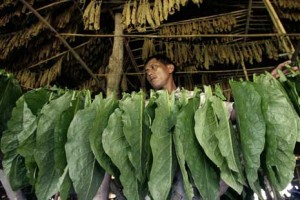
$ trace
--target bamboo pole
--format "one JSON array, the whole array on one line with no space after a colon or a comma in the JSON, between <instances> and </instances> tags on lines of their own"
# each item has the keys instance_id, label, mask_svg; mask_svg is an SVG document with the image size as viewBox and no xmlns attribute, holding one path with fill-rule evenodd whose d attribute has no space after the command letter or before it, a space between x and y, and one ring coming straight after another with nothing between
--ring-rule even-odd
<instances>
[{"instance_id":1,"label":"bamboo pole","mask_svg":"<svg viewBox=\"0 0 300 200\"><path fill-rule=\"evenodd\" d=\"M118 35L112 34L87 34L67 33L60 33L60 35L65 36L84 37L104 37L102 38L109 37L119 37L138 38L195 38L200 37L198 38L209 37L219 38L224 37L230 37L234 38L241 37L253 37L251 38L260 37L265 37L284 36L300 36L300 33L271 33L251 34L198 34L178 35L167 35L147 34L122 34Z\"/></svg>"}]
</instances>

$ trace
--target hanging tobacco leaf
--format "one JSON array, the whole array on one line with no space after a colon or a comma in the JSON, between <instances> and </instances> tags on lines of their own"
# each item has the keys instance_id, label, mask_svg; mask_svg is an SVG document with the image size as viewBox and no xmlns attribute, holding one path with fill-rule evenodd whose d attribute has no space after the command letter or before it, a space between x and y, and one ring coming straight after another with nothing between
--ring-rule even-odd
<instances>
[{"instance_id":1,"label":"hanging tobacco leaf","mask_svg":"<svg viewBox=\"0 0 300 200\"><path fill-rule=\"evenodd\" d=\"M175 137L177 137L182 146L183 152L187 166L183 165L181 167L181 172L184 167L190 170L192 178L196 187L200 193L203 199L219 199L219 180L218 173L215 168L214 165L208 158L197 141L194 128L195 126L195 121L194 116L196 111L199 107L200 99L198 95L189 100L187 105L182 108L179 113L177 117L177 122L175 128ZM178 147L178 145L175 144L175 147ZM188 186L188 183L184 184ZM183 175L186 174L182 172Z\"/></svg>"},{"instance_id":2,"label":"hanging tobacco leaf","mask_svg":"<svg viewBox=\"0 0 300 200\"><path fill-rule=\"evenodd\" d=\"M38 199L47 199L59 191L59 187L57 184L58 181L63 172L62 170L56 170L55 166L55 162L65 162L62 160L55 160L55 148L57 147L55 143L55 128L61 118L62 113L70 107L70 103L72 98L72 92L66 92L65 94L58 98L51 101L46 105L42 109L40 118L38 122L36 136L36 146L34 156L37 163L39 169L37 182L35 186L36 192Z\"/></svg>"},{"instance_id":3,"label":"hanging tobacco leaf","mask_svg":"<svg viewBox=\"0 0 300 200\"><path fill-rule=\"evenodd\" d=\"M104 175L104 171L97 162L91 148L89 141L89 133L92 129L93 123L96 117L96 103L90 104L89 96L85 102L85 109L78 111L75 115L69 127L67 135L68 137L67 143L65 144L65 148L70 177L73 183L74 188L78 199L93 199L103 179Z\"/></svg>"},{"instance_id":4,"label":"hanging tobacco leaf","mask_svg":"<svg viewBox=\"0 0 300 200\"><path fill-rule=\"evenodd\" d=\"M84 95L83 92L78 92L77 94L74 90L73 94L73 98L70 102L70 107L64 111L62 113L59 118L59 119L55 125L54 134L54 166L55 170L58 174L62 174L59 180L59 185L58 183L60 197L62 200L67 199L69 195L69 191L72 185L71 179L70 179L68 171L67 161L65 149L65 145L67 141L67 134L70 124L78 110L84 109L83 108L83 99Z\"/></svg>"},{"instance_id":5,"label":"hanging tobacco leaf","mask_svg":"<svg viewBox=\"0 0 300 200\"><path fill-rule=\"evenodd\" d=\"M145 176L144 172L146 160L146 154L143 147L145 144L145 137L143 133L143 129L145 100L145 96L142 91L138 93L133 93L130 95L124 95L119 105L122 112L123 132L126 140L130 146L128 154L129 159L135 170L135 174L137 179L141 182L145 182Z\"/></svg>"},{"instance_id":6,"label":"hanging tobacco leaf","mask_svg":"<svg viewBox=\"0 0 300 200\"><path fill-rule=\"evenodd\" d=\"M103 148L102 137L103 132L106 127L107 126L109 117L117 107L118 105L118 101L112 96L109 97L104 99L101 93L100 95L96 96L95 101L94 99L93 104L96 104L95 107L96 114L95 119L90 132L89 135L89 140L91 147L92 150L98 162L105 171L110 174L115 176L118 174L118 170L112 163L111 159L105 152Z\"/></svg>"},{"instance_id":7,"label":"hanging tobacco leaf","mask_svg":"<svg viewBox=\"0 0 300 200\"><path fill-rule=\"evenodd\" d=\"M22 95L22 92L20 86L16 80L10 75L0 71L0 108L1 112L0 119L0 137L2 136L2 132L7 129L7 122L10 118L12 113L12 109L15 107L17 99Z\"/></svg>"},{"instance_id":8,"label":"hanging tobacco leaf","mask_svg":"<svg viewBox=\"0 0 300 200\"><path fill-rule=\"evenodd\" d=\"M256 91L253 83L249 82L242 82L230 81L230 85L232 90L235 101L235 107L237 115L237 120L239 129L240 137L241 149L243 153L243 156L245 163L244 165L247 178L249 185L254 192L259 195L262 200L261 192L261 188L258 182L258 172L261 166L260 159L265 146L265 142L266 124L262 112L262 106L261 108L262 101L260 95Z\"/></svg>"},{"instance_id":9,"label":"hanging tobacco leaf","mask_svg":"<svg viewBox=\"0 0 300 200\"><path fill-rule=\"evenodd\" d=\"M158 97L156 101L157 107L155 110L155 117L152 124L151 129L152 133L150 141L151 148L153 156L153 161L148 184L151 195L154 199L158 200L162 200L167 199L172 185L174 175L176 158L173 145L172 134L171 128L174 121L171 119L172 111L175 106L175 98L174 94L170 95L165 91L157 91Z\"/></svg>"},{"instance_id":10,"label":"hanging tobacco leaf","mask_svg":"<svg viewBox=\"0 0 300 200\"><path fill-rule=\"evenodd\" d=\"M262 98L262 110L266 124L266 143L263 160L265 162L262 164L265 168L268 177L273 187L279 191L283 190L293 178L295 163L295 157L293 152L298 134L298 124L299 118L283 88L277 80L269 74L265 74L255 77L254 82L256 83L255 88Z\"/></svg>"},{"instance_id":11,"label":"hanging tobacco leaf","mask_svg":"<svg viewBox=\"0 0 300 200\"><path fill-rule=\"evenodd\" d=\"M215 111L219 109L223 110L223 108L215 108L214 110L212 99L212 92L210 87L205 87L205 101L203 105L196 111L195 116L195 129L196 137L206 154L220 169L221 173L221 179L223 180L231 187L240 194L242 192L243 186L241 182L236 179L237 174L230 169L225 156L232 157L235 156L229 153L233 153L233 145L231 141L232 136L230 130L228 130L228 125L227 113L223 113L226 115L226 119L217 118ZM228 143L225 144L221 151L220 147L220 143L224 143L223 139L224 141L224 135L220 136L221 133L230 138L225 139ZM238 171L237 167L233 168ZM224 156L221 154L223 150ZM222 123L220 124L217 122L221 122L222 119ZM220 104L223 104L222 100ZM222 132L227 131L224 133ZM226 122L223 121L226 120Z\"/></svg>"},{"instance_id":12,"label":"hanging tobacco leaf","mask_svg":"<svg viewBox=\"0 0 300 200\"><path fill-rule=\"evenodd\" d=\"M122 112L118 107L111 115L109 118L108 124L103 133L102 137L103 147L108 156L111 158L113 163L117 166L120 171L120 175L119 179L123 187L123 192L127 199L137 200L142 199L142 192L141 194L142 189L140 184L136 177L134 168L129 159L128 154L130 150L130 147L125 137L123 131L122 116Z\"/></svg>"},{"instance_id":13,"label":"hanging tobacco leaf","mask_svg":"<svg viewBox=\"0 0 300 200\"><path fill-rule=\"evenodd\" d=\"M35 175L37 168L35 161L33 157L33 150L35 147L35 133L37 125L37 116L39 112L42 107L49 99L50 92L43 89L39 89L37 90L33 90L26 93L18 100L16 106L13 111L12 116L8 124L8 128L2 138L2 151L4 154L3 162L4 170L10 181L12 186L15 190L19 189L25 186L29 183L34 186L36 179Z\"/></svg>"}]
</instances>

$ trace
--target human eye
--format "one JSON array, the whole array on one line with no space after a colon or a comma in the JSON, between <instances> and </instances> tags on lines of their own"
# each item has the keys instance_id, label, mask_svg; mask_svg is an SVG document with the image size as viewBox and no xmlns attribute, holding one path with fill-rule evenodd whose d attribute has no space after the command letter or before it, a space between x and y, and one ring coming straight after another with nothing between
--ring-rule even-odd
<instances>
[{"instance_id":1,"label":"human eye","mask_svg":"<svg viewBox=\"0 0 300 200\"><path fill-rule=\"evenodd\" d=\"M155 71L158 69L158 65L157 64L153 64L152 66L151 64L151 68Z\"/></svg>"}]
</instances>

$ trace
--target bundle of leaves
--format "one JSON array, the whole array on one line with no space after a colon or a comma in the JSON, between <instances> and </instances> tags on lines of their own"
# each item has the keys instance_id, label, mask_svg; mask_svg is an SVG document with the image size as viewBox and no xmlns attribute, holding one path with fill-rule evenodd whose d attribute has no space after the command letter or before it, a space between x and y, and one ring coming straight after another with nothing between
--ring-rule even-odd
<instances>
[{"instance_id":1,"label":"bundle of leaves","mask_svg":"<svg viewBox=\"0 0 300 200\"><path fill-rule=\"evenodd\" d=\"M255 77L253 81L229 81L233 92L237 117L236 127L232 125L223 99L208 86L201 92L197 89L190 91L183 90L169 94L165 91L151 91L150 97L147 101L144 91L123 94L122 99L118 100L113 97L104 97L100 94L91 99L90 91L53 90L40 88L26 92L16 102L1 139L1 149L4 154L3 163L4 170L14 190L32 185L38 199L48 199L56 193L60 194L61 199L67 199L71 191L75 191L79 199L93 199L103 179L105 172L113 175L120 184L127 199L144 199L146 195L155 200L169 199L174 178L180 173L183 178L183 183L187 199L192 199L194 195L199 193L204 199L219 199L220 182L225 182L240 199L255 193L261 198L261 189L268 191L271 185L276 195L292 181L295 164L295 157L292 151L299 136L299 116L288 93L279 81L267 73Z\"/></svg>"}]
</instances>

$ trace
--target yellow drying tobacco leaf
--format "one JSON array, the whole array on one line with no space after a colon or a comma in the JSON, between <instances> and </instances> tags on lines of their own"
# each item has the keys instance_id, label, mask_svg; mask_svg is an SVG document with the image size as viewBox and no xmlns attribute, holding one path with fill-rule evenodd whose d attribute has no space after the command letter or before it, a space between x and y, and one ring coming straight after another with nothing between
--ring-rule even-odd
<instances>
[{"instance_id":1,"label":"yellow drying tobacco leaf","mask_svg":"<svg viewBox=\"0 0 300 200\"><path fill-rule=\"evenodd\" d=\"M247 46L247 47L249 54L249 63L252 64L253 64L253 61L254 53L253 53L251 48L249 47L251 46Z\"/></svg>"},{"instance_id":2,"label":"yellow drying tobacco leaf","mask_svg":"<svg viewBox=\"0 0 300 200\"><path fill-rule=\"evenodd\" d=\"M89 27L90 11L92 9L93 5L93 1L91 1L86 8L83 15L84 29L86 29L86 31Z\"/></svg>"},{"instance_id":3,"label":"yellow drying tobacco leaf","mask_svg":"<svg viewBox=\"0 0 300 200\"><path fill-rule=\"evenodd\" d=\"M88 28L89 30L93 30L95 17L95 10L96 12L95 5L95 1L91 1L92 6L89 13L88 26Z\"/></svg>"},{"instance_id":4,"label":"yellow drying tobacco leaf","mask_svg":"<svg viewBox=\"0 0 300 200\"><path fill-rule=\"evenodd\" d=\"M134 0L132 11L131 16L131 23L135 26L137 22L137 0Z\"/></svg>"},{"instance_id":5,"label":"yellow drying tobacco leaf","mask_svg":"<svg viewBox=\"0 0 300 200\"><path fill-rule=\"evenodd\" d=\"M245 59L248 60L249 59L249 55L247 50L245 46L244 45L240 48L242 48L242 51Z\"/></svg>"},{"instance_id":6,"label":"yellow drying tobacco leaf","mask_svg":"<svg viewBox=\"0 0 300 200\"><path fill-rule=\"evenodd\" d=\"M159 14L159 18L161 22L164 20L163 9L163 4L161 0L157 0L158 2Z\"/></svg>"},{"instance_id":7,"label":"yellow drying tobacco leaf","mask_svg":"<svg viewBox=\"0 0 300 200\"><path fill-rule=\"evenodd\" d=\"M175 0L174 8L179 11L180 11L180 0Z\"/></svg>"},{"instance_id":8,"label":"yellow drying tobacco leaf","mask_svg":"<svg viewBox=\"0 0 300 200\"><path fill-rule=\"evenodd\" d=\"M181 0L181 5L184 6L185 6L188 0Z\"/></svg>"},{"instance_id":9,"label":"yellow drying tobacco leaf","mask_svg":"<svg viewBox=\"0 0 300 200\"><path fill-rule=\"evenodd\" d=\"M161 0L155 0L153 8L153 15L154 21L157 27L160 26L160 20L159 5L159 1Z\"/></svg>"},{"instance_id":10,"label":"yellow drying tobacco leaf","mask_svg":"<svg viewBox=\"0 0 300 200\"><path fill-rule=\"evenodd\" d=\"M130 8L131 0L130 0L127 2L126 13L126 19L125 17L126 22L125 23L127 27L131 24L131 12Z\"/></svg>"},{"instance_id":11,"label":"yellow drying tobacco leaf","mask_svg":"<svg viewBox=\"0 0 300 200\"><path fill-rule=\"evenodd\" d=\"M153 29L157 28L157 25L154 23L152 14L150 6L150 3L147 1L144 6L146 7L144 8L146 12L145 11L147 21L151 27Z\"/></svg>"},{"instance_id":12,"label":"yellow drying tobacco leaf","mask_svg":"<svg viewBox=\"0 0 300 200\"><path fill-rule=\"evenodd\" d=\"M122 23L125 27L125 28L129 29L128 28L131 23L131 19L129 18L131 18L130 14L131 16L130 9L130 0L128 1L124 4L122 15Z\"/></svg>"},{"instance_id":13,"label":"yellow drying tobacco leaf","mask_svg":"<svg viewBox=\"0 0 300 200\"><path fill-rule=\"evenodd\" d=\"M168 15L169 4L168 0L163 0L163 17L166 21L168 17Z\"/></svg>"},{"instance_id":14,"label":"yellow drying tobacco leaf","mask_svg":"<svg viewBox=\"0 0 300 200\"><path fill-rule=\"evenodd\" d=\"M233 51L234 50L230 47L228 47L229 55L230 62L233 64L237 63L236 62Z\"/></svg>"},{"instance_id":15,"label":"yellow drying tobacco leaf","mask_svg":"<svg viewBox=\"0 0 300 200\"><path fill-rule=\"evenodd\" d=\"M262 50L259 43L257 42L254 43L255 47L256 47L256 49L259 55L260 55L260 57L262 57L262 54L263 54ZM262 58L261 58L262 59ZM261 62L261 61L260 62Z\"/></svg>"},{"instance_id":16,"label":"yellow drying tobacco leaf","mask_svg":"<svg viewBox=\"0 0 300 200\"><path fill-rule=\"evenodd\" d=\"M99 30L100 28L100 21L101 7L102 1L100 1L96 3L95 13L94 26L94 30Z\"/></svg>"},{"instance_id":17,"label":"yellow drying tobacco leaf","mask_svg":"<svg viewBox=\"0 0 300 200\"><path fill-rule=\"evenodd\" d=\"M259 54L257 48L256 50L256 46L253 41L251 44L252 51L254 55L254 57L257 62L261 62L262 60L261 56Z\"/></svg>"},{"instance_id":18,"label":"yellow drying tobacco leaf","mask_svg":"<svg viewBox=\"0 0 300 200\"><path fill-rule=\"evenodd\" d=\"M147 38L145 38L143 43L142 52L142 56L143 60L146 60L149 56L149 39Z\"/></svg>"},{"instance_id":19,"label":"yellow drying tobacco leaf","mask_svg":"<svg viewBox=\"0 0 300 200\"><path fill-rule=\"evenodd\" d=\"M168 7L168 12L171 16L172 15L175 13L175 9L174 6L175 8L175 4L174 0L169 0Z\"/></svg>"}]
</instances>

